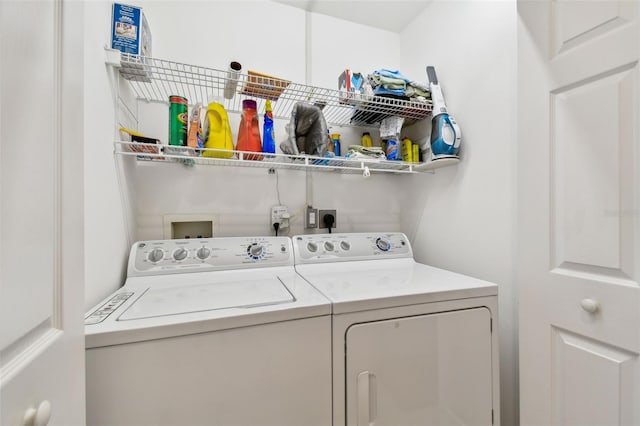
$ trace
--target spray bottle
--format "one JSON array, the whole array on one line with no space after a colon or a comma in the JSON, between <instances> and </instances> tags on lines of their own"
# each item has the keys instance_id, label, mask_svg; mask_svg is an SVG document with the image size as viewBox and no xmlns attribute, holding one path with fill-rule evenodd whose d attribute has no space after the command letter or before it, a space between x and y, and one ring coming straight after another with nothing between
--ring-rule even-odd
<instances>
[{"instance_id":1,"label":"spray bottle","mask_svg":"<svg viewBox=\"0 0 640 426\"><path fill-rule=\"evenodd\" d=\"M268 153L274 153L275 155L276 150L275 141L274 126L272 110L271 102L270 100L266 100L264 119L263 128L263 152Z\"/></svg>"}]
</instances>

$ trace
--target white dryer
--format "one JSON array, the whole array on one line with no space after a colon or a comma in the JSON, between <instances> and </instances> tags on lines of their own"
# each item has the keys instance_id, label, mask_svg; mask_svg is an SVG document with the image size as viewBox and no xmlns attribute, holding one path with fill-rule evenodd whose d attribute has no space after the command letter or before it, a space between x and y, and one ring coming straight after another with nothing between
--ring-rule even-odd
<instances>
[{"instance_id":1,"label":"white dryer","mask_svg":"<svg viewBox=\"0 0 640 426\"><path fill-rule=\"evenodd\" d=\"M178 425L291 426L310 425L325 426L331 424L331 334L330 305L327 299L295 273L291 240L284 236L146 241L135 243L131 249L125 285L88 312L85 319L86 341L87 423L91 425Z\"/></svg>"},{"instance_id":2,"label":"white dryer","mask_svg":"<svg viewBox=\"0 0 640 426\"><path fill-rule=\"evenodd\" d=\"M410 241L401 233L379 234L323 234L295 236L293 240L297 272L332 301L333 353L333 426L460 426L486 426L499 424L499 390L497 316L497 286L491 283L414 262Z\"/></svg>"}]
</instances>

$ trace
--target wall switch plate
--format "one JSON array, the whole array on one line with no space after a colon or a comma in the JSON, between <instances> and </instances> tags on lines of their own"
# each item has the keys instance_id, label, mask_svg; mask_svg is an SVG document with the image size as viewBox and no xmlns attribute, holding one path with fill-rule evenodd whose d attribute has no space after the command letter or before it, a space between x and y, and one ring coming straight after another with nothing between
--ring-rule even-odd
<instances>
[{"instance_id":1,"label":"wall switch plate","mask_svg":"<svg viewBox=\"0 0 640 426\"><path fill-rule=\"evenodd\" d=\"M337 225L337 213L335 209L331 210L319 210L318 213L318 227L321 229L326 229L327 227L325 223L325 216L328 215L333 215L334 221L332 227L331 225L331 229L336 229Z\"/></svg>"},{"instance_id":2,"label":"wall switch plate","mask_svg":"<svg viewBox=\"0 0 640 426\"><path fill-rule=\"evenodd\" d=\"M305 229L314 229L318 228L318 209L316 209L310 206L307 206L306 210L305 219Z\"/></svg>"}]
</instances>

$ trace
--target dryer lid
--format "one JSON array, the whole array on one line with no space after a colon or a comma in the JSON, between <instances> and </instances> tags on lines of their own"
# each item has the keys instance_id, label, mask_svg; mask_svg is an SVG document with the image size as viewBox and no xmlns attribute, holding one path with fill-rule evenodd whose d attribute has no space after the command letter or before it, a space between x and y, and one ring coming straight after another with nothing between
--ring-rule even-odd
<instances>
[{"instance_id":1,"label":"dryer lid","mask_svg":"<svg viewBox=\"0 0 640 426\"><path fill-rule=\"evenodd\" d=\"M336 314L366 310L387 308L410 305L497 295L498 289L496 284L426 265L420 264L409 258L399 259L354 261L318 264L305 264L296 266L296 271L328 298L332 303L332 313Z\"/></svg>"},{"instance_id":2,"label":"dryer lid","mask_svg":"<svg viewBox=\"0 0 640 426\"><path fill-rule=\"evenodd\" d=\"M151 287L119 317L117 321L124 321L158 317L188 313L227 309L239 309L295 302L292 294L277 276L265 276L260 279L219 281L204 283Z\"/></svg>"}]
</instances>

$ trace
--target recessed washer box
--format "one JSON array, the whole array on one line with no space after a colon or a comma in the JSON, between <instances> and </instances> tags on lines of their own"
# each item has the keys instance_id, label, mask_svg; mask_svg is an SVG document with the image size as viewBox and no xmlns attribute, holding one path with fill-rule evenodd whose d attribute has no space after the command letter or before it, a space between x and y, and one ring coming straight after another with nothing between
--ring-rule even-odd
<instances>
[{"instance_id":1,"label":"recessed washer box","mask_svg":"<svg viewBox=\"0 0 640 426\"><path fill-rule=\"evenodd\" d=\"M163 237L166 239L203 238L209 238L213 237L213 232L214 216L210 215L163 215Z\"/></svg>"}]
</instances>

